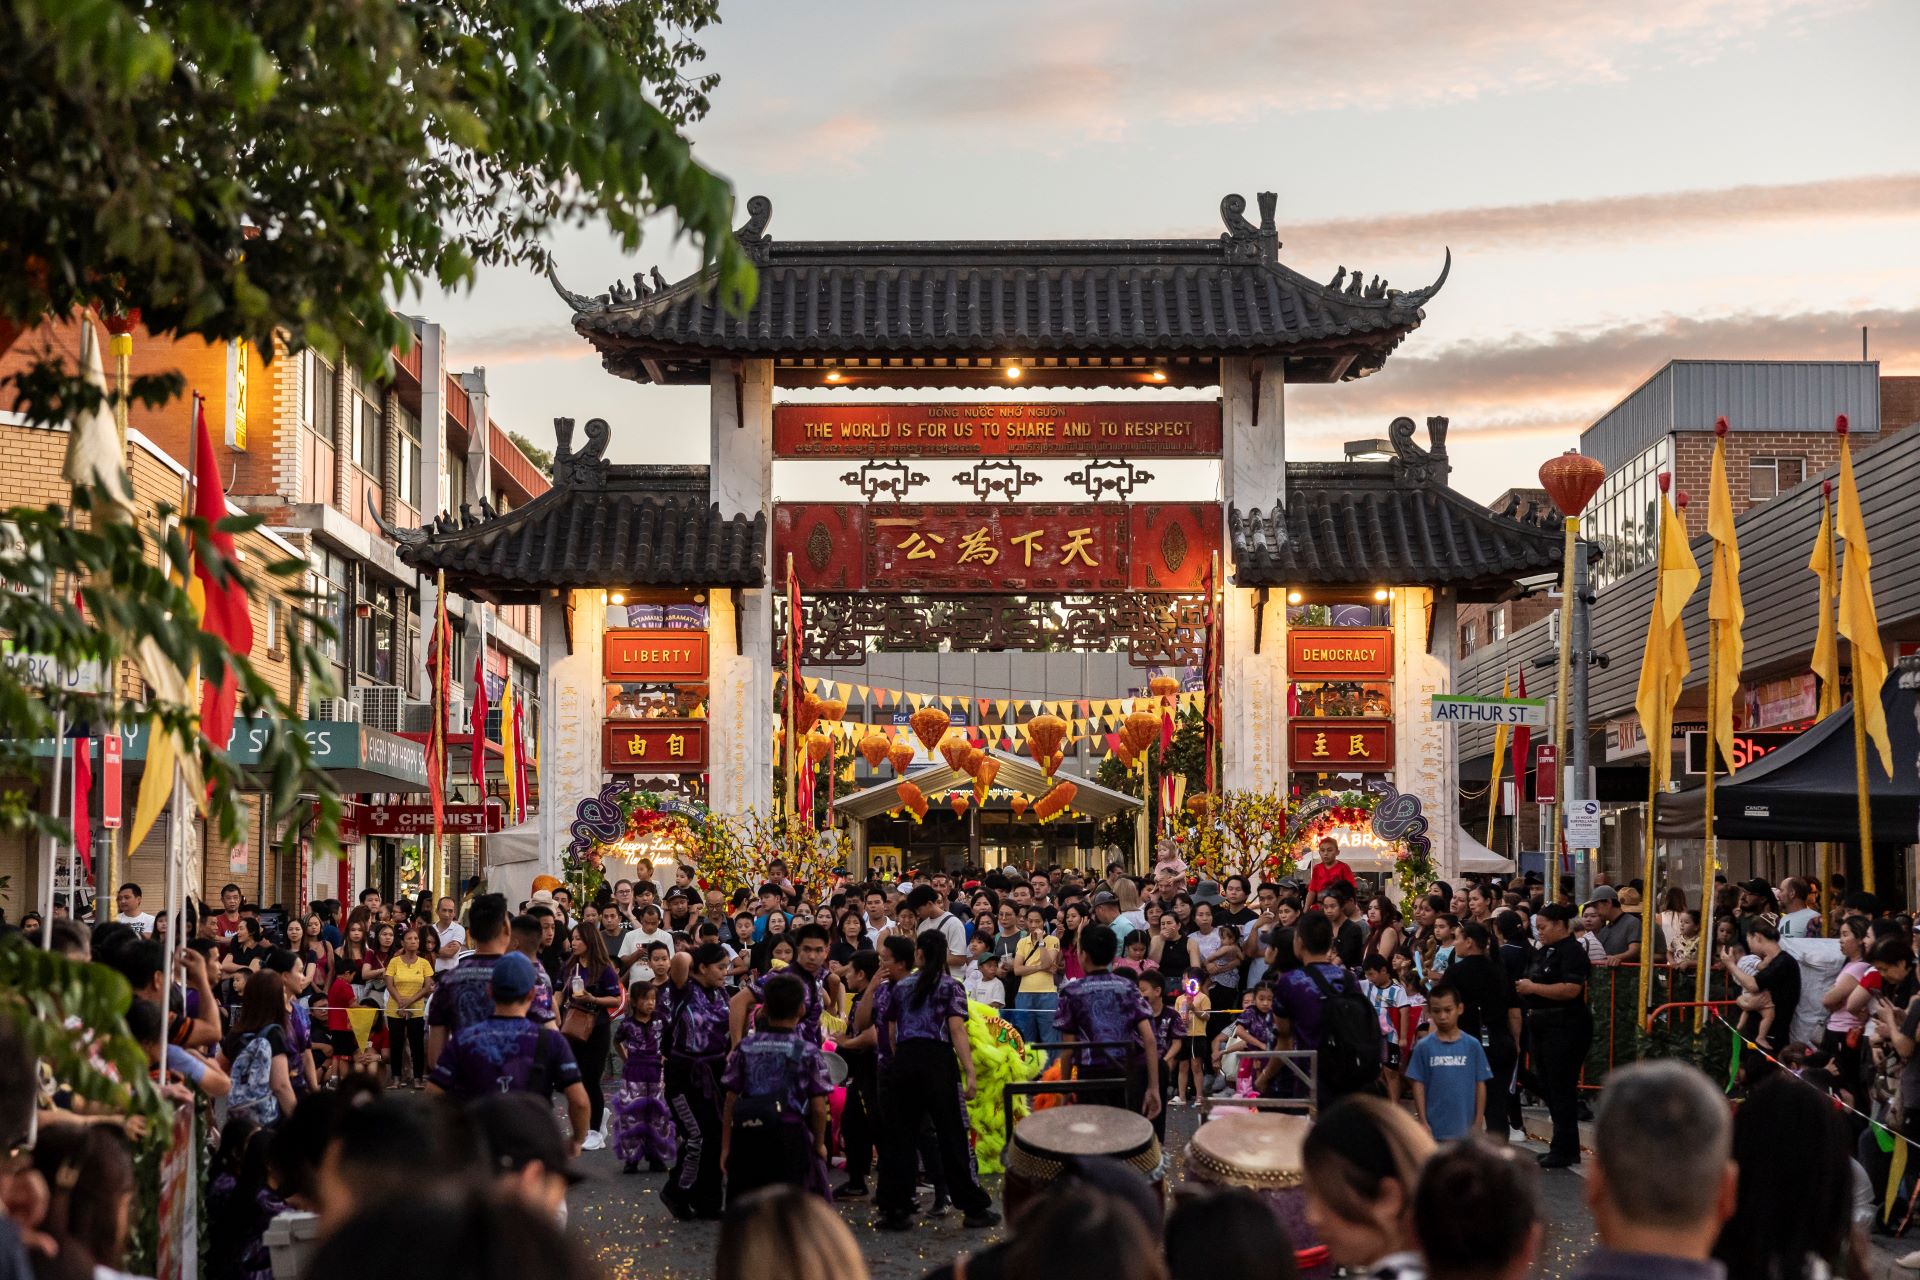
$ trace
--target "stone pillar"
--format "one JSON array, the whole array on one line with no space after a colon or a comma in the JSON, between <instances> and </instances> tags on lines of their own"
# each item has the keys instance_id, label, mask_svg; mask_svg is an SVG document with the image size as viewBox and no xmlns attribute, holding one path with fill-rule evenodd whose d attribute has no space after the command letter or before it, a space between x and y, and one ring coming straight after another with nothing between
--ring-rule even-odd
<instances>
[{"instance_id":1,"label":"stone pillar","mask_svg":"<svg viewBox=\"0 0 1920 1280\"><path fill-rule=\"evenodd\" d=\"M1395 588L1392 610L1395 637L1394 706L1395 724L1395 787L1419 797L1428 821L1434 859L1441 878L1458 883L1458 817L1456 729L1432 720L1431 696L1450 692L1456 629L1456 602L1449 592L1403 586Z\"/></svg>"},{"instance_id":2,"label":"stone pillar","mask_svg":"<svg viewBox=\"0 0 1920 1280\"><path fill-rule=\"evenodd\" d=\"M768 586L734 593L714 591L709 610L713 671L710 686L709 733L711 757L709 799L715 812L737 816L752 810L769 813L773 806L773 600L784 582L784 566L773 565L768 545ZM771 538L772 412L773 371L770 360L715 360L710 369L710 498L724 516L766 514Z\"/></svg>"},{"instance_id":3,"label":"stone pillar","mask_svg":"<svg viewBox=\"0 0 1920 1280\"><path fill-rule=\"evenodd\" d=\"M539 764L539 868L531 874L559 874L562 853L571 838L571 827L580 800L597 795L603 785L602 734L604 711L603 656L605 620L604 594L599 590L545 591L540 607L542 661L540 679L544 734ZM569 653L568 595L573 605L571 624L572 647Z\"/></svg>"},{"instance_id":4,"label":"stone pillar","mask_svg":"<svg viewBox=\"0 0 1920 1280\"><path fill-rule=\"evenodd\" d=\"M1226 358L1221 361L1223 429L1222 482L1222 537L1225 582L1222 667L1221 784L1225 789L1263 791L1286 784L1286 586L1271 588L1263 609L1255 589L1232 586L1235 572L1227 523L1227 509L1266 511L1285 499L1284 366L1279 358ZM1260 613L1259 652L1255 651L1256 613Z\"/></svg>"}]
</instances>

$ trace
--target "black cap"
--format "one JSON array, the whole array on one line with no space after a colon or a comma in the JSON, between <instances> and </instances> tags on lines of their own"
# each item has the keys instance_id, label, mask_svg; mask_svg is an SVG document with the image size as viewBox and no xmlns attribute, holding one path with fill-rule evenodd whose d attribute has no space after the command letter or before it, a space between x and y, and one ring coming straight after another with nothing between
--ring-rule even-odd
<instances>
[{"instance_id":1,"label":"black cap","mask_svg":"<svg viewBox=\"0 0 1920 1280\"><path fill-rule=\"evenodd\" d=\"M531 1093L489 1094L473 1101L466 1110L495 1177L515 1173L536 1162L575 1185L587 1177L572 1164L555 1115L546 1101Z\"/></svg>"}]
</instances>

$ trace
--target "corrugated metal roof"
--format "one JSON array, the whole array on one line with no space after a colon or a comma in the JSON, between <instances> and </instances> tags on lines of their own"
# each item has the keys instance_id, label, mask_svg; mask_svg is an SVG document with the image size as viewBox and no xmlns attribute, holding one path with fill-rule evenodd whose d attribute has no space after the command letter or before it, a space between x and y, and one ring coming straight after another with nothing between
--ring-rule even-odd
<instances>
[{"instance_id":1,"label":"corrugated metal roof","mask_svg":"<svg viewBox=\"0 0 1920 1280\"><path fill-rule=\"evenodd\" d=\"M1581 452L1596 458L1612 470L1671 432L1711 431L1716 417L1725 415L1737 431L1829 431L1837 414L1847 414L1856 432L1875 435L1880 429L1879 364L1874 361L1787 361L1675 360L1667 363L1581 434Z\"/></svg>"}]
</instances>

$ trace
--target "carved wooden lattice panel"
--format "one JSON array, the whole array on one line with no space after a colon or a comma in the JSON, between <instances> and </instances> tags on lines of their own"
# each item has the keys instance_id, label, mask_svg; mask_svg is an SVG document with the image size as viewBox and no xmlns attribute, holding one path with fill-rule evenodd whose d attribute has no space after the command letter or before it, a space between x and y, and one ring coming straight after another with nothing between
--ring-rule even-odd
<instances>
[{"instance_id":1,"label":"carved wooden lattice panel","mask_svg":"<svg viewBox=\"0 0 1920 1280\"><path fill-rule=\"evenodd\" d=\"M805 664L859 663L871 651L953 652L1028 651L1124 652L1137 665L1200 665L1205 637L1204 596L1173 594L1095 593L1045 596L957 595L818 594L805 597ZM783 650L788 628L784 599L777 603L776 645Z\"/></svg>"}]
</instances>

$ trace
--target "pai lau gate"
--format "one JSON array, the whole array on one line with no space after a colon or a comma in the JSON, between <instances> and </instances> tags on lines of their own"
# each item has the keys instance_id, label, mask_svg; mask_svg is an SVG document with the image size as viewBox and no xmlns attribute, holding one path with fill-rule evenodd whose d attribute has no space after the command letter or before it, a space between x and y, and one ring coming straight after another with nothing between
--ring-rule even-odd
<instances>
[{"instance_id":1,"label":"pai lau gate","mask_svg":"<svg viewBox=\"0 0 1920 1280\"><path fill-rule=\"evenodd\" d=\"M554 285L609 371L645 385L706 384L711 396L708 467L615 466L604 457L611 433L647 433L644 396L628 422L559 425L554 489L516 511L435 523L409 536L402 558L466 595L542 606L545 651L538 843L525 866L489 873L508 887L555 868L577 815L611 782L674 786L726 816L775 810L790 585L801 596L800 657L807 686L849 704L834 744L846 752L876 728L904 738L911 709L941 705L973 744L1017 758L1027 752L1021 718L1045 710L1069 721L1074 745L1060 772L1087 780L1151 674L1173 675L1193 703L1214 694L1220 792L1345 790L1387 783L1422 802L1441 875L1459 870L1454 740L1428 713L1431 695L1448 691L1458 603L1509 595L1519 579L1559 570L1558 524L1491 512L1449 488L1445 418L1395 418L1367 458L1336 463L1287 459L1286 387L1370 376L1416 327L1447 276L1410 291L1344 268L1320 283L1281 263L1272 194L1261 194L1257 225L1237 195L1221 201L1222 234L1210 239L918 242L781 242L770 235L771 201L756 196L736 237L761 270L757 300L744 315L723 310L703 274L674 283L639 273L592 297ZM1082 654L1079 688L1022 687L1019 671ZM859 791L892 776L885 765L841 787L847 821L880 817ZM989 688L957 685L949 668L966 658L999 666ZM971 829L1008 820L1009 797L996 793Z\"/></svg>"}]
</instances>

